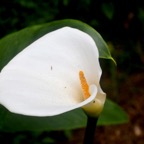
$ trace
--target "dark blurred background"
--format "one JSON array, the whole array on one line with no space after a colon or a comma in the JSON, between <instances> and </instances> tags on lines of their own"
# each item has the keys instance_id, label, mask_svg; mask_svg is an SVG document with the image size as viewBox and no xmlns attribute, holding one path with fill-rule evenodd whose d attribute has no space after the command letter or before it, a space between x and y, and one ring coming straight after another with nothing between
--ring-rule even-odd
<instances>
[{"instance_id":1,"label":"dark blurred background","mask_svg":"<svg viewBox=\"0 0 144 144\"><path fill-rule=\"evenodd\" d=\"M99 142L103 144L108 143L114 144L113 143L142 144L144 140L143 133L144 125L142 121L144 120L144 116L142 111L143 107L143 98L144 94L143 90L144 84L143 85L144 75L144 15L144 7L143 0L102 0L34 0L1 0L0 9L0 39L8 34L19 30L28 26L46 23L54 20L67 19L77 19L85 22L96 29L102 36L109 46L111 52L113 56L117 63L117 67L113 64L109 62L105 64L103 69L109 73L109 75L105 74L103 75L104 79L102 83L103 87L107 92L109 97L114 100L118 102L127 112L129 114L130 120L129 124L123 126L114 127L114 130L112 132L111 127L100 127L98 130L102 135L99 134ZM44 137L43 133L39 134L31 133L27 132L28 133L16 134L0 133L0 139L2 139L2 144L12 143L17 144L29 143L38 144L53 143L50 138L43 141L39 141ZM72 143L80 143L76 137L74 138L78 141ZM64 140L58 139L59 143ZM10 137L10 140L6 139L6 137ZM83 139L81 137L80 141ZM111 135L109 139L110 133Z\"/></svg>"}]
</instances>

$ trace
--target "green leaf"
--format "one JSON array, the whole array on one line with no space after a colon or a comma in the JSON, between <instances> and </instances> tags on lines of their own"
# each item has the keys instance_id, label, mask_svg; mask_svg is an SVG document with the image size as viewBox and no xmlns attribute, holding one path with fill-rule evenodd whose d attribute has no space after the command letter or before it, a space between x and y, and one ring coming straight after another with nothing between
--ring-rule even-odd
<instances>
[{"instance_id":1,"label":"green leaf","mask_svg":"<svg viewBox=\"0 0 144 144\"><path fill-rule=\"evenodd\" d=\"M0 130L7 131L21 131L25 130L40 131L49 130L47 131L56 130L64 130L73 129L81 127L84 127L86 123L86 116L82 110L83 109L77 109L60 115L49 117L42 117L26 116L12 113L8 111L8 110L1 106L0 109Z\"/></svg>"},{"instance_id":2,"label":"green leaf","mask_svg":"<svg viewBox=\"0 0 144 144\"><path fill-rule=\"evenodd\" d=\"M87 126L86 125L87 117L83 111L82 109L77 109L60 115L51 117L39 117L25 116L12 113L8 111L8 110L1 106L0 109L0 130L3 131L22 131L26 130L35 131L40 131L49 130L47 131L56 130L66 130L79 128ZM116 104L109 100L106 100L106 103L103 111L99 119L98 124L99 125L119 124L127 122L128 120L127 114L125 113L123 109Z\"/></svg>"},{"instance_id":3,"label":"green leaf","mask_svg":"<svg viewBox=\"0 0 144 144\"><path fill-rule=\"evenodd\" d=\"M116 124L120 124L128 122L128 118L129 119L127 114L122 108L112 101L107 99L105 103L104 109L102 113L99 118L98 125L109 125Z\"/></svg>"},{"instance_id":4,"label":"green leaf","mask_svg":"<svg viewBox=\"0 0 144 144\"><path fill-rule=\"evenodd\" d=\"M99 56L100 58L111 59L114 61L113 58L112 58L107 45L103 39L98 32L88 25L78 20L67 19L65 20L61 20L48 23L40 25L32 26L33 27L28 27L17 32L11 34L7 36L0 40L0 70L17 54L21 51L27 46L39 38L47 33L48 33L62 27L67 26L68 26L79 29L89 34L94 40L95 41L99 51Z\"/></svg>"}]
</instances>

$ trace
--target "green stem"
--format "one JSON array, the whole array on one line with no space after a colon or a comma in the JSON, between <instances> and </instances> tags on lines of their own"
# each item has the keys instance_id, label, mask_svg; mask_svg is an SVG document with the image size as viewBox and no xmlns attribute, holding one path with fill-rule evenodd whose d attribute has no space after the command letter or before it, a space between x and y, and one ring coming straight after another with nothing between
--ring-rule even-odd
<instances>
[{"instance_id":1,"label":"green stem","mask_svg":"<svg viewBox=\"0 0 144 144\"><path fill-rule=\"evenodd\" d=\"M95 133L97 121L98 121L98 118L90 117L88 115L87 126L86 127L84 140L84 144L93 144L94 140Z\"/></svg>"}]
</instances>

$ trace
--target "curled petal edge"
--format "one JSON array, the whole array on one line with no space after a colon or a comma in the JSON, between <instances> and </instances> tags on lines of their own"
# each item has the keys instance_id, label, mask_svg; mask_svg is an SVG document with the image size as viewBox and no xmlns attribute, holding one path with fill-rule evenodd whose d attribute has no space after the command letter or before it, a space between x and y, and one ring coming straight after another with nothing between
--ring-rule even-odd
<instances>
[{"instance_id":1,"label":"curled petal edge","mask_svg":"<svg viewBox=\"0 0 144 144\"><path fill-rule=\"evenodd\" d=\"M96 95L94 99L82 107L84 111L88 116L93 117L98 117L101 113L103 109L106 98L106 95L101 89L100 87L99 90ZM92 89L90 89L90 92L92 92Z\"/></svg>"},{"instance_id":2,"label":"curled petal edge","mask_svg":"<svg viewBox=\"0 0 144 144\"><path fill-rule=\"evenodd\" d=\"M94 85L90 85L90 90L91 96L85 100L73 106L70 106L66 108L65 106L64 110L58 113L53 113L53 115L49 115L49 116L53 116L57 115L70 111L78 108L82 108L90 103L94 100L96 96L98 91L97 86L93 84Z\"/></svg>"}]
</instances>

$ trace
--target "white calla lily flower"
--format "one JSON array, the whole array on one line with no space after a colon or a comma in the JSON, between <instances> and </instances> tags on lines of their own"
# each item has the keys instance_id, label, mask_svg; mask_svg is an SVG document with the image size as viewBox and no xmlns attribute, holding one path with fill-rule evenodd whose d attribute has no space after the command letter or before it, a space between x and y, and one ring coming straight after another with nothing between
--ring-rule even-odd
<instances>
[{"instance_id":1,"label":"white calla lily flower","mask_svg":"<svg viewBox=\"0 0 144 144\"><path fill-rule=\"evenodd\" d=\"M2 70L0 74L0 103L12 112L25 115L36 116L52 116L64 113L77 108L81 107L85 110L88 115L96 116L100 114L102 110L106 97L104 92L101 90L99 82L102 72L99 63L99 55L97 47L93 39L88 34L81 31L77 29L68 27L63 27L47 34L37 40L27 47L21 52L14 57ZM89 95L86 99L84 96L86 92L89 92ZM79 76L79 73L82 73L82 76ZM85 84L88 88L86 90Z\"/></svg>"}]
</instances>

